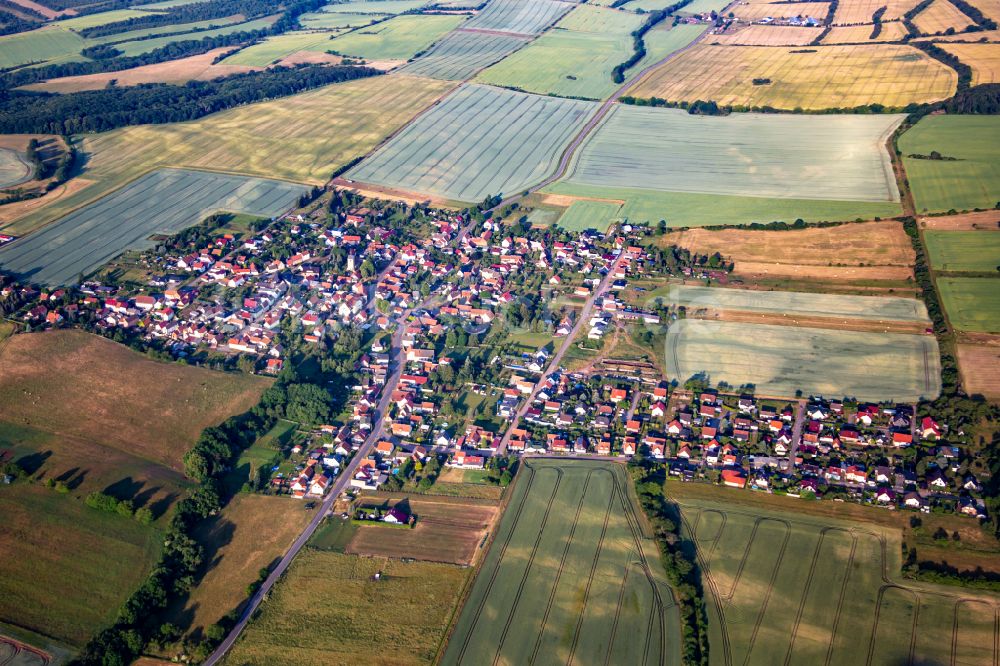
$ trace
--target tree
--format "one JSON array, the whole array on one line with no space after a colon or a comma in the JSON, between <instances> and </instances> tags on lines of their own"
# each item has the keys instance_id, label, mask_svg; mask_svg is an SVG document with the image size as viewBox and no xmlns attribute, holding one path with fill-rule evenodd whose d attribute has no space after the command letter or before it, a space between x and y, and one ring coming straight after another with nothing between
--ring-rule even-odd
<instances>
[{"instance_id":1,"label":"tree","mask_svg":"<svg viewBox=\"0 0 1000 666\"><path fill-rule=\"evenodd\" d=\"M327 422L330 418L332 397L328 391L314 384L293 384L287 387L287 402L285 411L288 418L299 422L305 425L319 425Z\"/></svg>"},{"instance_id":2,"label":"tree","mask_svg":"<svg viewBox=\"0 0 1000 666\"><path fill-rule=\"evenodd\" d=\"M370 259L365 259L361 264L359 268L361 274L364 279L370 279L376 275L376 270L374 265Z\"/></svg>"}]
</instances>

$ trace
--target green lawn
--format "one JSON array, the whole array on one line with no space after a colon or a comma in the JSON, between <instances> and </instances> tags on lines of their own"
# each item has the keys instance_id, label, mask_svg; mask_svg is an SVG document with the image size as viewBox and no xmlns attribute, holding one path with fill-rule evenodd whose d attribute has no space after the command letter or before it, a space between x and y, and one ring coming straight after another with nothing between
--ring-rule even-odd
<instances>
[{"instance_id":1,"label":"green lawn","mask_svg":"<svg viewBox=\"0 0 1000 666\"><path fill-rule=\"evenodd\" d=\"M933 212L979 208L993 208L1000 200L1000 143L995 139L1000 133L1000 117L985 115L935 115L926 117L900 137L898 145L904 157L904 163L918 212ZM933 151L956 160L932 160L910 158L911 154L928 155Z\"/></svg>"},{"instance_id":2,"label":"green lawn","mask_svg":"<svg viewBox=\"0 0 1000 666\"><path fill-rule=\"evenodd\" d=\"M563 215L559 219L556 224L562 228L571 231L584 231L590 229L605 231L612 220L616 218L621 204L596 201L580 200L573 202Z\"/></svg>"},{"instance_id":3,"label":"green lawn","mask_svg":"<svg viewBox=\"0 0 1000 666\"><path fill-rule=\"evenodd\" d=\"M1000 333L1000 279L986 278L963 278L943 277L937 279L937 285L950 322L955 329L974 332Z\"/></svg>"},{"instance_id":4,"label":"green lawn","mask_svg":"<svg viewBox=\"0 0 1000 666\"><path fill-rule=\"evenodd\" d=\"M330 49L342 55L359 57L371 60L405 60L426 49L446 33L458 26L466 17L456 15L402 15L383 22L348 33L335 39L330 42Z\"/></svg>"},{"instance_id":5,"label":"green lawn","mask_svg":"<svg viewBox=\"0 0 1000 666\"><path fill-rule=\"evenodd\" d=\"M996 272L1000 266L1000 233L985 231L949 231L929 230L924 233L932 268L939 271L970 272Z\"/></svg>"},{"instance_id":6,"label":"green lawn","mask_svg":"<svg viewBox=\"0 0 1000 666\"><path fill-rule=\"evenodd\" d=\"M324 522L316 531L308 543L310 547L320 550L338 552L343 553L358 529L358 525L350 519L344 520L338 515L333 515Z\"/></svg>"}]
</instances>

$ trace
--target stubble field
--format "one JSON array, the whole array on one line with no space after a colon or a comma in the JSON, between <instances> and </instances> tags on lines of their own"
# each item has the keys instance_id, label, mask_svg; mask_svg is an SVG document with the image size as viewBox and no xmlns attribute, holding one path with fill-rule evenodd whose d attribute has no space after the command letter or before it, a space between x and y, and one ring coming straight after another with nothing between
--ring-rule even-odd
<instances>
[{"instance_id":1,"label":"stubble field","mask_svg":"<svg viewBox=\"0 0 1000 666\"><path fill-rule=\"evenodd\" d=\"M987 44L971 43L965 44L953 43L940 46L946 51L958 57L960 61L972 68L972 77L971 86L1000 82L1000 47L994 44Z\"/></svg>"},{"instance_id":2,"label":"stubble field","mask_svg":"<svg viewBox=\"0 0 1000 666\"><path fill-rule=\"evenodd\" d=\"M947 0L934 0L929 6L914 17L913 22L922 34L932 35L945 33L949 28L959 33L967 27L974 24L972 20L957 7Z\"/></svg>"},{"instance_id":3,"label":"stubble field","mask_svg":"<svg viewBox=\"0 0 1000 666\"><path fill-rule=\"evenodd\" d=\"M843 0L838 2L833 21L834 25L847 25L872 22L873 14L882 7L887 7L883 17L883 21L892 21L900 18L908 11L917 5L922 0Z\"/></svg>"}]
</instances>

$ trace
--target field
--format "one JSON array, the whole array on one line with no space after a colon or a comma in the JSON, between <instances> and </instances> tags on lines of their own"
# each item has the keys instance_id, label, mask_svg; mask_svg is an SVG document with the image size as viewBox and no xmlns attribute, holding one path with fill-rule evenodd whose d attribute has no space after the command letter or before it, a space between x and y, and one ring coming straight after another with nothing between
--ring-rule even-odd
<instances>
[{"instance_id":1,"label":"field","mask_svg":"<svg viewBox=\"0 0 1000 666\"><path fill-rule=\"evenodd\" d=\"M885 142L903 116L865 115L792 116L769 114L736 114L728 116L694 116L679 110L617 105L576 154L565 179L570 184L777 198L887 202L899 199ZM807 143L799 139L804 135L811 137Z\"/></svg>"},{"instance_id":2,"label":"field","mask_svg":"<svg viewBox=\"0 0 1000 666\"><path fill-rule=\"evenodd\" d=\"M709 13L712 11L722 12L720 11L730 3L726 0L692 0L694 1L679 10L678 13L684 15L689 15L705 13Z\"/></svg>"},{"instance_id":3,"label":"field","mask_svg":"<svg viewBox=\"0 0 1000 666\"><path fill-rule=\"evenodd\" d=\"M918 218L921 228L928 230L955 231L973 231L977 230L984 231L995 231L1000 230L1000 210L987 210L983 211L945 216L922 217Z\"/></svg>"},{"instance_id":4,"label":"field","mask_svg":"<svg viewBox=\"0 0 1000 666\"><path fill-rule=\"evenodd\" d=\"M231 415L242 413L255 404L271 380L237 374L226 374L190 366L156 362L121 345L87 333L69 330L13 336L0 349L0 413L4 422L106 447L175 470L182 470L182 458L206 426L219 424ZM98 468L105 462L96 456L90 463ZM77 469L82 476L91 473L86 469Z\"/></svg>"},{"instance_id":5,"label":"field","mask_svg":"<svg viewBox=\"0 0 1000 666\"><path fill-rule=\"evenodd\" d=\"M324 53L332 48L332 34L328 32L311 32L299 31L270 37L262 41L241 50L222 61L226 65L238 65L258 67L265 67L297 52L304 51Z\"/></svg>"},{"instance_id":6,"label":"field","mask_svg":"<svg viewBox=\"0 0 1000 666\"><path fill-rule=\"evenodd\" d=\"M722 503L732 495L748 494L718 492L718 500L685 498L688 488L668 483L668 493L678 493L684 532L695 544L705 584L712 664L830 663L835 664L944 664L988 664L995 660L997 596L977 591L900 580L900 531L865 523L801 514L794 500L785 500L787 510Z\"/></svg>"},{"instance_id":7,"label":"field","mask_svg":"<svg viewBox=\"0 0 1000 666\"><path fill-rule=\"evenodd\" d=\"M1000 281L994 278L973 278L939 277L936 282L949 321L954 328L963 331L986 333L1000 333Z\"/></svg>"},{"instance_id":8,"label":"field","mask_svg":"<svg viewBox=\"0 0 1000 666\"><path fill-rule=\"evenodd\" d=\"M239 493L219 514L199 525L193 536L204 549L206 565L197 584L186 598L170 607L167 619L190 635L197 635L245 601L247 586L258 579L259 571L280 558L300 533L313 514L303 509L303 503L287 497L272 497Z\"/></svg>"},{"instance_id":9,"label":"field","mask_svg":"<svg viewBox=\"0 0 1000 666\"><path fill-rule=\"evenodd\" d=\"M493 0L464 26L469 29L503 32L530 35L538 34L574 7L573 3L556 0Z\"/></svg>"},{"instance_id":10,"label":"field","mask_svg":"<svg viewBox=\"0 0 1000 666\"><path fill-rule=\"evenodd\" d=\"M716 44L756 45L767 46L801 46L811 44L822 32L822 28L818 27L780 26L754 24L735 32L718 35L713 35L708 38L707 43Z\"/></svg>"},{"instance_id":11,"label":"field","mask_svg":"<svg viewBox=\"0 0 1000 666\"><path fill-rule=\"evenodd\" d=\"M379 16L368 14L335 13L327 11L321 11L302 15L300 22L305 29L342 30L365 26L375 21L379 20Z\"/></svg>"},{"instance_id":12,"label":"field","mask_svg":"<svg viewBox=\"0 0 1000 666\"><path fill-rule=\"evenodd\" d=\"M756 21L767 17L778 18L792 18L800 16L823 20L829 12L829 5L824 2L771 2L767 0L749 0L745 2L738 4L729 10L737 17L748 21Z\"/></svg>"},{"instance_id":13,"label":"field","mask_svg":"<svg viewBox=\"0 0 1000 666\"><path fill-rule=\"evenodd\" d=\"M813 328L684 319L671 324L666 337L667 376L682 383L696 376L704 376L714 384L725 382L735 387L752 384L761 395L792 397L800 390L804 395L822 395L829 398L852 397L863 400L915 401L921 398L933 399L940 393L940 372L937 342L933 336L889 333L869 333Z\"/></svg>"},{"instance_id":14,"label":"field","mask_svg":"<svg viewBox=\"0 0 1000 666\"><path fill-rule=\"evenodd\" d=\"M346 175L350 179L417 192L432 194L460 201L480 201L488 195L516 193L541 180L553 169L560 153L573 134L595 108L592 103L538 96L470 84L461 88L434 107Z\"/></svg>"},{"instance_id":15,"label":"field","mask_svg":"<svg viewBox=\"0 0 1000 666\"><path fill-rule=\"evenodd\" d=\"M524 46L527 42L525 37L513 35L487 34L459 30L446 35L427 53L400 69L409 74L447 80L466 80L478 71L500 60Z\"/></svg>"},{"instance_id":16,"label":"field","mask_svg":"<svg viewBox=\"0 0 1000 666\"><path fill-rule=\"evenodd\" d=\"M959 33L974 23L967 15L947 0L934 0L928 8L916 15L913 20L914 25L920 30L921 34L931 35L942 34L950 28Z\"/></svg>"},{"instance_id":17,"label":"field","mask_svg":"<svg viewBox=\"0 0 1000 666\"><path fill-rule=\"evenodd\" d=\"M813 109L846 108L877 103L893 108L902 107L912 102L930 102L945 98L954 93L957 81L956 72L912 47L901 45L830 46L810 48L808 53L793 53L789 48L718 46L699 44L648 74L630 94L640 97L658 97L671 101L712 100L722 105L769 106L782 109ZM753 85L753 79L771 79L770 85Z\"/></svg>"},{"instance_id":18,"label":"field","mask_svg":"<svg viewBox=\"0 0 1000 666\"><path fill-rule=\"evenodd\" d=\"M968 394L981 394L990 399L997 400L1000 396L1000 346L992 345L958 344L956 347L959 366L962 375L963 387Z\"/></svg>"},{"instance_id":19,"label":"field","mask_svg":"<svg viewBox=\"0 0 1000 666\"><path fill-rule=\"evenodd\" d=\"M833 318L907 322L930 322L923 302L915 299L893 297L838 295L798 292L776 291L753 291L749 290L677 285L669 285L666 299L669 303L685 307L689 310L703 308L749 312L825 317Z\"/></svg>"},{"instance_id":20,"label":"field","mask_svg":"<svg viewBox=\"0 0 1000 666\"><path fill-rule=\"evenodd\" d=\"M924 235L932 268L939 271L962 272L996 272L1000 263L1000 233L973 231L941 231L927 230Z\"/></svg>"},{"instance_id":21,"label":"field","mask_svg":"<svg viewBox=\"0 0 1000 666\"><path fill-rule=\"evenodd\" d=\"M188 34L180 34L149 39L145 38L140 38L114 45L120 50L127 56L137 56L166 46L174 42L193 38ZM227 25L211 30L200 31L195 34L195 38L200 39L224 35L237 32L267 29L276 19L276 15L236 24ZM224 21L214 21L215 24L224 23ZM161 33L162 29L155 31Z\"/></svg>"},{"instance_id":22,"label":"field","mask_svg":"<svg viewBox=\"0 0 1000 666\"><path fill-rule=\"evenodd\" d=\"M56 25L70 30L79 31L87 28L105 25L133 18L147 16L147 13L136 9L121 9L90 14L77 17L63 19L57 22Z\"/></svg>"},{"instance_id":23,"label":"field","mask_svg":"<svg viewBox=\"0 0 1000 666\"><path fill-rule=\"evenodd\" d=\"M994 44L947 44L940 47L959 58L961 62L972 68L972 77L971 86L993 83L1000 83L1000 49Z\"/></svg>"},{"instance_id":24,"label":"field","mask_svg":"<svg viewBox=\"0 0 1000 666\"><path fill-rule=\"evenodd\" d=\"M822 41L822 45L853 43L869 41L873 30L873 25L869 24L851 26L834 26ZM900 41L907 34L905 28L900 21L882 22L882 29L874 42Z\"/></svg>"},{"instance_id":25,"label":"field","mask_svg":"<svg viewBox=\"0 0 1000 666\"><path fill-rule=\"evenodd\" d=\"M0 70L77 53L86 45L84 39L75 33L55 24L34 30L0 37Z\"/></svg>"},{"instance_id":26,"label":"field","mask_svg":"<svg viewBox=\"0 0 1000 666\"><path fill-rule=\"evenodd\" d=\"M111 515L89 508L82 501L36 484L0 485L0 511L4 526L0 534L0 633L5 622L81 648L91 636L111 623L120 606L145 577L158 556L159 538L157 531L126 517Z\"/></svg>"},{"instance_id":27,"label":"field","mask_svg":"<svg viewBox=\"0 0 1000 666\"><path fill-rule=\"evenodd\" d=\"M838 3L834 18L834 25L848 25L860 23L871 23L874 12L883 6L887 9L883 16L883 21L890 21L901 18L905 13L917 5L922 0L844 0Z\"/></svg>"},{"instance_id":28,"label":"field","mask_svg":"<svg viewBox=\"0 0 1000 666\"><path fill-rule=\"evenodd\" d=\"M345 56L354 56L372 60L405 60L424 50L446 33L452 30L465 20L465 16L455 15L405 15L342 35L329 42L329 48Z\"/></svg>"},{"instance_id":29,"label":"field","mask_svg":"<svg viewBox=\"0 0 1000 666\"><path fill-rule=\"evenodd\" d=\"M616 219L620 204L595 201L579 200L573 202L569 207L559 218L557 222L558 226L569 231L584 231L590 229L605 231L612 220Z\"/></svg>"},{"instance_id":30,"label":"field","mask_svg":"<svg viewBox=\"0 0 1000 666\"><path fill-rule=\"evenodd\" d=\"M442 664L536 663L680 664L679 618L659 560L656 544L645 534L644 519L637 516L624 467L611 463L525 459L509 504L448 643Z\"/></svg>"},{"instance_id":31,"label":"field","mask_svg":"<svg viewBox=\"0 0 1000 666\"><path fill-rule=\"evenodd\" d=\"M190 167L318 184L325 183L333 170L368 151L450 88L448 83L421 78L394 75L369 78L328 86L282 99L239 107L195 121L166 125L135 126L86 137L82 145L89 158L82 178L94 184L58 199L4 230L18 236L126 184L145 172L163 166Z\"/></svg>"},{"instance_id":32,"label":"field","mask_svg":"<svg viewBox=\"0 0 1000 666\"><path fill-rule=\"evenodd\" d=\"M918 212L993 208L1000 199L1000 144L995 141L986 141L982 138L996 136L1000 129L1000 118L992 116L937 115L926 117L900 137L898 145L904 157L904 163ZM908 157L913 154L929 155L934 150L956 161L919 159Z\"/></svg>"},{"instance_id":33,"label":"field","mask_svg":"<svg viewBox=\"0 0 1000 666\"><path fill-rule=\"evenodd\" d=\"M349 0L345 2L338 2L326 5L321 11L332 13L387 15L392 15L414 10L429 4L429 0Z\"/></svg>"},{"instance_id":34,"label":"field","mask_svg":"<svg viewBox=\"0 0 1000 666\"><path fill-rule=\"evenodd\" d=\"M452 565L376 558L365 558L306 548L301 552L261 607L260 615L252 621L227 656L224 664L244 666L299 663L318 664L376 663L403 666L433 663L468 576L468 569ZM377 572L381 574L379 581L372 579Z\"/></svg>"},{"instance_id":35,"label":"field","mask_svg":"<svg viewBox=\"0 0 1000 666\"><path fill-rule=\"evenodd\" d=\"M360 502L362 506L387 508L391 506L403 505L418 521L413 529L404 529L381 525L359 525L344 552L359 555L396 558L409 558L425 561L465 565L472 563L485 536L492 527L497 508L493 503L455 501L441 498L412 496L403 499L384 500L379 497L363 496Z\"/></svg>"},{"instance_id":36,"label":"field","mask_svg":"<svg viewBox=\"0 0 1000 666\"><path fill-rule=\"evenodd\" d=\"M156 245L149 238L155 234L172 235L199 222L212 213L220 211L238 212L267 217L277 215L294 206L306 189L302 186L280 181L196 171L162 169L147 174L103 199L77 211L25 239L0 249L0 267L31 282L52 285L72 284L127 249L142 250Z\"/></svg>"},{"instance_id":37,"label":"field","mask_svg":"<svg viewBox=\"0 0 1000 666\"><path fill-rule=\"evenodd\" d=\"M32 174L32 169L19 153L8 149L2 148L0 151L0 188L5 188L13 186L31 178Z\"/></svg>"}]
</instances>

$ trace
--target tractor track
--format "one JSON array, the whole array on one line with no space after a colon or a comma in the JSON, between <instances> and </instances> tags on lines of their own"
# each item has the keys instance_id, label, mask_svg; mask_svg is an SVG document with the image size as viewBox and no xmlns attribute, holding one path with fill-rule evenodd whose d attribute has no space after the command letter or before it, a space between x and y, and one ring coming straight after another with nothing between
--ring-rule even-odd
<instances>
[{"instance_id":1,"label":"tractor track","mask_svg":"<svg viewBox=\"0 0 1000 666\"><path fill-rule=\"evenodd\" d=\"M725 666L732 666L732 647L725 619L725 612L722 602L722 598L717 583L711 573L711 569L707 559L703 555L701 549L696 547L695 552L696 560L702 572L702 581L710 590L711 601L715 608L719 619L719 627L722 640L723 654L723 661ZM691 528L691 523L681 514L682 525L685 525L694 538L695 533Z\"/></svg>"},{"instance_id":2,"label":"tractor track","mask_svg":"<svg viewBox=\"0 0 1000 666\"><path fill-rule=\"evenodd\" d=\"M841 615L848 588L848 584L850 580L851 572L856 554L858 541L856 533L852 531L852 545L847 564L847 571L843 580L834 617L834 621L831 630L830 640L824 662L824 666L830 666L835 645L837 632L840 622Z\"/></svg>"},{"instance_id":3,"label":"tractor track","mask_svg":"<svg viewBox=\"0 0 1000 666\"><path fill-rule=\"evenodd\" d=\"M865 666L872 666L877 639L878 626L885 594L888 590L896 589L912 595L914 602L914 608L907 664L913 664L917 624L920 608L920 597L915 591L895 583L886 583L879 588L872 629Z\"/></svg>"},{"instance_id":4,"label":"tractor track","mask_svg":"<svg viewBox=\"0 0 1000 666\"><path fill-rule=\"evenodd\" d=\"M771 576L755 623L750 637L744 662L744 666L749 666L750 662L750 657L752 653L760 626L766 613L767 607L775 585L792 531L790 523L782 519L768 518L764 520L768 520L785 525L785 536L781 544L776 562L773 568ZM736 589L736 585L734 583L734 593Z\"/></svg>"}]
</instances>

